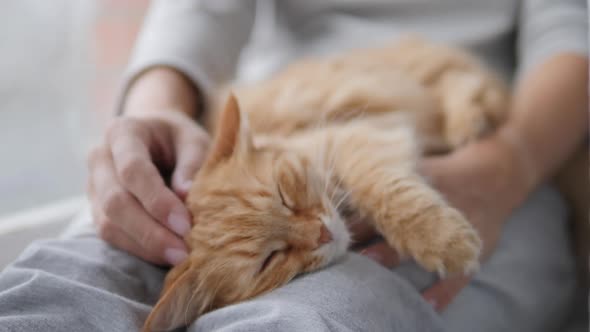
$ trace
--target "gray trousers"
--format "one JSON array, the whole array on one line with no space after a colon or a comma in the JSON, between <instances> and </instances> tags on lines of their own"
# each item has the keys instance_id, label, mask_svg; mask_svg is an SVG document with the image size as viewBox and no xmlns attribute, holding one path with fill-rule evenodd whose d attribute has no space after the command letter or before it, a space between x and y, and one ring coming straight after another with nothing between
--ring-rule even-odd
<instances>
[{"instance_id":1,"label":"gray trousers","mask_svg":"<svg viewBox=\"0 0 590 332\"><path fill-rule=\"evenodd\" d=\"M556 331L571 310L576 289L574 262L570 250L564 203L556 192L545 187L532 195L526 203L514 213L506 225L497 250L472 281L455 299L445 312L439 315L420 296L420 291L435 281L435 277L408 262L390 271L364 257L351 253L341 262L321 271L300 277L283 287L261 297L206 314L190 327L187 331L414 331L506 331L531 332ZM166 271L113 248L103 242L91 231L60 239L35 243L0 274L0 331L137 331L157 298Z\"/></svg>"}]
</instances>

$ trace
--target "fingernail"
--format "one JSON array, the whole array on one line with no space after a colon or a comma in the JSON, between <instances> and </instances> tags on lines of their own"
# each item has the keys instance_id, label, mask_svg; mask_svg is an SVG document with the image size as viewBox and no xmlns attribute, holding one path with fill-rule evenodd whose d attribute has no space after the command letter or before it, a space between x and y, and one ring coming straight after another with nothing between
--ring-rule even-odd
<instances>
[{"instance_id":1,"label":"fingernail","mask_svg":"<svg viewBox=\"0 0 590 332\"><path fill-rule=\"evenodd\" d=\"M177 265L186 259L188 256L187 252L180 249L170 248L165 250L164 255L167 262L173 265Z\"/></svg>"},{"instance_id":2,"label":"fingernail","mask_svg":"<svg viewBox=\"0 0 590 332\"><path fill-rule=\"evenodd\" d=\"M374 251L365 249L366 250L361 251L361 254L375 261L380 263L382 259L382 258L380 254Z\"/></svg>"},{"instance_id":3,"label":"fingernail","mask_svg":"<svg viewBox=\"0 0 590 332\"><path fill-rule=\"evenodd\" d=\"M184 192L187 193L189 192L192 185L192 181L188 180L187 181L181 182L182 183L178 186L180 187L179 189Z\"/></svg>"},{"instance_id":4,"label":"fingernail","mask_svg":"<svg viewBox=\"0 0 590 332\"><path fill-rule=\"evenodd\" d=\"M168 222L169 228L177 234L181 236L185 236L190 230L190 222L187 215L185 211L174 210L169 214Z\"/></svg>"}]
</instances>

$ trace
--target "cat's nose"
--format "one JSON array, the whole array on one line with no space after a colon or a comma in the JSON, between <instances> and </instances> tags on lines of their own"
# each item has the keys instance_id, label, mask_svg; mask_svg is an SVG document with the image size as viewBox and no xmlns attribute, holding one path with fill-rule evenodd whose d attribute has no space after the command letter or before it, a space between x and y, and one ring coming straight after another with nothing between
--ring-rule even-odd
<instances>
[{"instance_id":1,"label":"cat's nose","mask_svg":"<svg viewBox=\"0 0 590 332\"><path fill-rule=\"evenodd\" d=\"M332 234L326 226L322 223L320 230L320 236L318 242L319 245L327 244L333 240Z\"/></svg>"}]
</instances>

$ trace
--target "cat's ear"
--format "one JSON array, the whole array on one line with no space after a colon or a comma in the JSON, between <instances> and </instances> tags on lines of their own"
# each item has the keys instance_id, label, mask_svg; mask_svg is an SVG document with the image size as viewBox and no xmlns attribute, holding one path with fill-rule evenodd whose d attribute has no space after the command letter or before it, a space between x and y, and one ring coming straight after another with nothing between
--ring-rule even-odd
<instances>
[{"instance_id":1,"label":"cat's ear","mask_svg":"<svg viewBox=\"0 0 590 332\"><path fill-rule=\"evenodd\" d=\"M203 302L204 299L196 292L198 287L197 276L197 271L190 269L190 263L188 260L183 263L173 268L167 276L162 294L155 306L150 313L142 329L143 332L160 331L169 331L179 327L188 325L195 321L203 312L203 308L207 308L208 304Z\"/></svg>"},{"instance_id":2,"label":"cat's ear","mask_svg":"<svg viewBox=\"0 0 590 332\"><path fill-rule=\"evenodd\" d=\"M238 101L234 95L230 94L228 100L219 120L215 137L212 149L205 164L205 168L212 167L234 155L238 153L242 153L251 147L251 136L249 132L248 123L246 115L240 111Z\"/></svg>"}]
</instances>

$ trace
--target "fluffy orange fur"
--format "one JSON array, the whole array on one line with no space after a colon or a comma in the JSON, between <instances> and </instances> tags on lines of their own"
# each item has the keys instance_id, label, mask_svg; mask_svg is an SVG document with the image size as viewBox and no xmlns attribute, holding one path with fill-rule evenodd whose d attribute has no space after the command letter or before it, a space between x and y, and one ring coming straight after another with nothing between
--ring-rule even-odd
<instances>
[{"instance_id":1,"label":"fluffy orange fur","mask_svg":"<svg viewBox=\"0 0 590 332\"><path fill-rule=\"evenodd\" d=\"M416 171L417 160L425 153L447 151L477 139L500 123L506 115L509 99L506 87L472 57L463 51L435 44L416 38L410 38L394 45L378 49L361 50L330 58L300 61L269 80L254 85L232 88L238 99L231 95L224 108L214 101L208 124L217 123L214 142L206 162L197 175L186 202L196 222L186 241L190 249L189 259L169 272L161 297L145 324L144 330L168 330L190 323L204 313L275 289L300 274L317 270L344 255L350 243L345 211L352 211L368 219L391 246L414 259L426 269L440 273L470 272L476 268L481 242L472 226L433 189Z\"/></svg>"}]
</instances>

